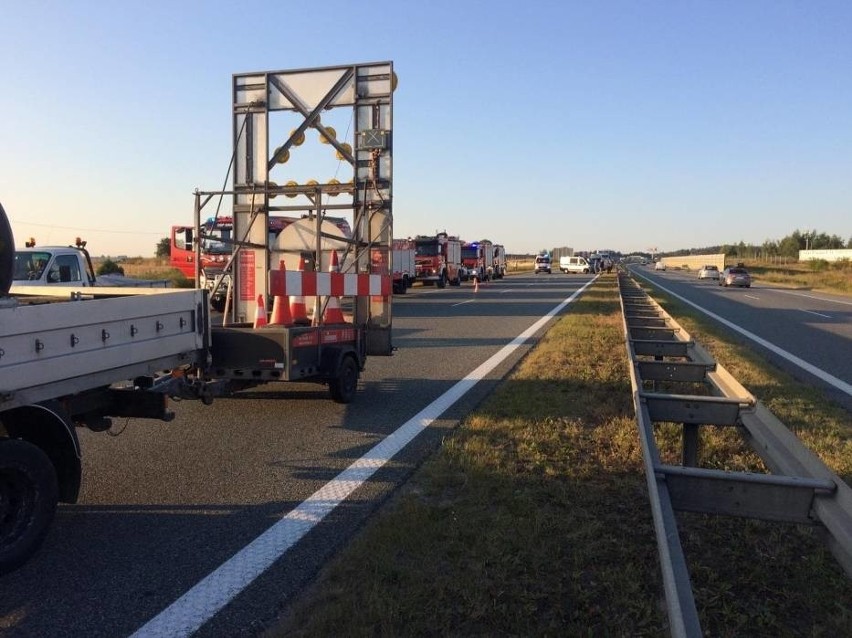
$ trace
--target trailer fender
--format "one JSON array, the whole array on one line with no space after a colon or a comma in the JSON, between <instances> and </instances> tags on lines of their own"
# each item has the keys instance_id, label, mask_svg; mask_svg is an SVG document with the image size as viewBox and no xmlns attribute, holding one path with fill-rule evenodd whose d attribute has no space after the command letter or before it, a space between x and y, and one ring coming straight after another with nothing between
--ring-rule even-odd
<instances>
[{"instance_id":1,"label":"trailer fender","mask_svg":"<svg viewBox=\"0 0 852 638\"><path fill-rule=\"evenodd\" d=\"M70 503L77 502L81 481L81 450L74 426L62 406L57 401L48 401L43 403L23 406L0 413L0 437L3 429L8 438L24 440L40 448L50 460L56 472L59 490L59 501Z\"/></svg>"}]
</instances>

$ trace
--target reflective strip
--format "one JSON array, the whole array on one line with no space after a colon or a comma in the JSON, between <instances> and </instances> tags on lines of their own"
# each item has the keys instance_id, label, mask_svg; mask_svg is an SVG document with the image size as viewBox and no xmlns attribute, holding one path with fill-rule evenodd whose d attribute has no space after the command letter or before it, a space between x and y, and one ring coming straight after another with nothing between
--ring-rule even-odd
<instances>
[{"instance_id":1,"label":"reflective strip","mask_svg":"<svg viewBox=\"0 0 852 638\"><path fill-rule=\"evenodd\" d=\"M387 296L391 295L392 281L391 275L386 275L359 273L323 273L292 271L271 270L269 274L269 288L271 296Z\"/></svg>"}]
</instances>

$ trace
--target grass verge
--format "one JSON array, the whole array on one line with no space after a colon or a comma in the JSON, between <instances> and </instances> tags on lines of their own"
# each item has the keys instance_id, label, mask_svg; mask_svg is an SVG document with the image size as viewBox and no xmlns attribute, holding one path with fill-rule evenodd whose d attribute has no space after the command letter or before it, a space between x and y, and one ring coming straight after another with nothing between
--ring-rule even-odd
<instances>
[{"instance_id":1,"label":"grass verge","mask_svg":"<svg viewBox=\"0 0 852 638\"><path fill-rule=\"evenodd\" d=\"M402 636L661 635L667 632L657 554L635 424L614 274L602 277L542 339L505 382L457 430L318 578L267 636ZM850 635L852 586L809 530L760 522L684 515L681 528L706 635ZM702 442L708 452L717 445L711 432Z\"/></svg>"}]
</instances>

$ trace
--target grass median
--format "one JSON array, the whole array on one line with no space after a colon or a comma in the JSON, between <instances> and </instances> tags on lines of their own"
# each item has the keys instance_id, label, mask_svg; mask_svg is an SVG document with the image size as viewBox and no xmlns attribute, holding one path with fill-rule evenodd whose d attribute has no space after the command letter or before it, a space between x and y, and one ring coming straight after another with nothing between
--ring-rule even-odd
<instances>
[{"instance_id":1,"label":"grass median","mask_svg":"<svg viewBox=\"0 0 852 638\"><path fill-rule=\"evenodd\" d=\"M632 403L615 275L601 277L555 324L493 394L472 413L299 598L268 636L404 636L661 635L667 633L661 581ZM848 606L852 591L847 580L810 530L759 522L690 515L681 524L703 626L708 635L849 635L852 628ZM725 438L715 442L712 431L701 440L705 450L735 446Z\"/></svg>"}]
</instances>

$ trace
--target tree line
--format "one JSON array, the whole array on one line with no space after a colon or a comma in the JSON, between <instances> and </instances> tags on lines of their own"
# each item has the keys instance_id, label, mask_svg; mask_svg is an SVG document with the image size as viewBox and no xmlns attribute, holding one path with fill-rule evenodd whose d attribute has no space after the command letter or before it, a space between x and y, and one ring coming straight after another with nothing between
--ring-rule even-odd
<instances>
[{"instance_id":1,"label":"tree line","mask_svg":"<svg viewBox=\"0 0 852 638\"><path fill-rule=\"evenodd\" d=\"M762 244L747 244L742 241L736 244L724 244L699 248L683 249L666 253L672 256L711 253L723 253L727 256L735 256L760 255L764 257L786 257L797 258L800 250L835 249L852 248L852 236L845 242L841 237L835 234L831 235L815 230L808 230L804 231L797 229L790 234L779 240L766 239Z\"/></svg>"}]
</instances>

